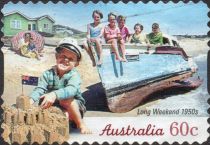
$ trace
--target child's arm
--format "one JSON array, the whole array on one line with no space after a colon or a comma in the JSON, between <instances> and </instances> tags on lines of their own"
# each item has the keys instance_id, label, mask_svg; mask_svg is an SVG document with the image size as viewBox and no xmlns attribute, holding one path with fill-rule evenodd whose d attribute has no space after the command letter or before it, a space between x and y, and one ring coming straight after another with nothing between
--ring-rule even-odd
<instances>
[{"instance_id":1,"label":"child's arm","mask_svg":"<svg viewBox=\"0 0 210 145\"><path fill-rule=\"evenodd\" d=\"M131 35L130 36L128 42L130 43L134 43L133 40L134 42L133 38L135 34L135 33Z\"/></svg>"},{"instance_id":2,"label":"child's arm","mask_svg":"<svg viewBox=\"0 0 210 145\"><path fill-rule=\"evenodd\" d=\"M22 48L23 47L28 45L28 43L26 43L25 44L24 39L20 39L18 42L18 49Z\"/></svg>"},{"instance_id":3,"label":"child's arm","mask_svg":"<svg viewBox=\"0 0 210 145\"><path fill-rule=\"evenodd\" d=\"M145 33L144 36L146 38L144 38L147 45L147 49L149 52L149 48L151 48L151 46L149 40L146 35Z\"/></svg>"},{"instance_id":4,"label":"child's arm","mask_svg":"<svg viewBox=\"0 0 210 145\"><path fill-rule=\"evenodd\" d=\"M117 38L118 40L122 40L122 38L120 30L117 28L116 31Z\"/></svg>"},{"instance_id":5,"label":"child's arm","mask_svg":"<svg viewBox=\"0 0 210 145\"><path fill-rule=\"evenodd\" d=\"M106 35L106 38L104 39L108 40L113 39L117 39L118 37L119 36L109 34L108 32Z\"/></svg>"},{"instance_id":6,"label":"child's arm","mask_svg":"<svg viewBox=\"0 0 210 145\"><path fill-rule=\"evenodd\" d=\"M39 78L38 86L36 87L35 88L31 94L28 96L33 99L34 102L39 101L41 95L42 97L43 93L44 95L47 90L48 83L47 82L47 72L42 73L44 74Z\"/></svg>"},{"instance_id":7,"label":"child's arm","mask_svg":"<svg viewBox=\"0 0 210 145\"><path fill-rule=\"evenodd\" d=\"M90 40L90 24L88 24L87 27L87 39Z\"/></svg>"},{"instance_id":8,"label":"child's arm","mask_svg":"<svg viewBox=\"0 0 210 145\"><path fill-rule=\"evenodd\" d=\"M100 35L98 37L100 38L104 36L104 27L102 26Z\"/></svg>"},{"instance_id":9,"label":"child's arm","mask_svg":"<svg viewBox=\"0 0 210 145\"><path fill-rule=\"evenodd\" d=\"M109 34L108 33L104 33L104 37L106 41L110 40L111 39Z\"/></svg>"},{"instance_id":10,"label":"child's arm","mask_svg":"<svg viewBox=\"0 0 210 145\"><path fill-rule=\"evenodd\" d=\"M128 28L126 26L126 34L127 32L126 38L126 42L129 42L130 34L130 32Z\"/></svg>"},{"instance_id":11,"label":"child's arm","mask_svg":"<svg viewBox=\"0 0 210 145\"><path fill-rule=\"evenodd\" d=\"M162 32L159 33L161 33L160 36L160 45L163 45L163 39Z\"/></svg>"},{"instance_id":12,"label":"child's arm","mask_svg":"<svg viewBox=\"0 0 210 145\"><path fill-rule=\"evenodd\" d=\"M106 26L104 29L104 37L106 41L109 40L109 36L108 31Z\"/></svg>"},{"instance_id":13,"label":"child's arm","mask_svg":"<svg viewBox=\"0 0 210 145\"><path fill-rule=\"evenodd\" d=\"M130 35L129 39L128 37L128 42L131 43L132 35Z\"/></svg>"},{"instance_id":14,"label":"child's arm","mask_svg":"<svg viewBox=\"0 0 210 145\"><path fill-rule=\"evenodd\" d=\"M144 37L146 44L150 44L150 43L145 33L144 36Z\"/></svg>"}]
</instances>

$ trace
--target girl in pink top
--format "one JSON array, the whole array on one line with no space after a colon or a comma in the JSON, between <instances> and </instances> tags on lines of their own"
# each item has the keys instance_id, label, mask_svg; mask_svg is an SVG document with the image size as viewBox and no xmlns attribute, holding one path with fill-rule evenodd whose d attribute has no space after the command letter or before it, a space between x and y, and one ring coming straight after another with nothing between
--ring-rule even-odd
<instances>
[{"instance_id":1,"label":"girl in pink top","mask_svg":"<svg viewBox=\"0 0 210 145\"><path fill-rule=\"evenodd\" d=\"M118 60L123 61L127 61L125 57L125 48L124 41L121 36L121 34L119 28L116 27L116 15L112 13L109 13L108 18L109 24L105 27L104 32L104 36L107 43L111 44L112 51L115 53L117 61ZM121 56L119 54L118 49L118 43L119 43L122 54L122 59Z\"/></svg>"},{"instance_id":2,"label":"girl in pink top","mask_svg":"<svg viewBox=\"0 0 210 145\"><path fill-rule=\"evenodd\" d=\"M124 16L120 15L119 15L117 19L118 23L118 26L120 30L122 38L124 41L125 42L127 42L130 36L129 30L128 29L126 25L125 27L125 22L126 18Z\"/></svg>"}]
</instances>

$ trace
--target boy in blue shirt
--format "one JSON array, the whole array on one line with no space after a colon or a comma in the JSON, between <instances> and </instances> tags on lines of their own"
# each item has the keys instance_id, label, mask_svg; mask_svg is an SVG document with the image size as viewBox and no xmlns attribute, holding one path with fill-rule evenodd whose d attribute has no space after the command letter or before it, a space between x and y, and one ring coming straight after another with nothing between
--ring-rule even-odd
<instances>
[{"instance_id":1,"label":"boy in blue shirt","mask_svg":"<svg viewBox=\"0 0 210 145\"><path fill-rule=\"evenodd\" d=\"M54 66L49 70L45 71L41 77L40 76L38 85L33 91L30 96L30 100L31 104L40 100L41 99L42 100L41 104L41 108L46 109L53 105L56 101L58 101L60 106L66 110L69 118L72 121L76 123L78 129L79 128L80 129L82 134L88 134L92 132L88 129L83 120L82 117L85 111L86 110L84 105L85 101L81 94L80 86L81 82L80 76L78 72L75 67L79 65L79 61L81 60L81 54L79 50L75 45L69 44L60 44L56 49L56 66Z\"/></svg>"}]
</instances>

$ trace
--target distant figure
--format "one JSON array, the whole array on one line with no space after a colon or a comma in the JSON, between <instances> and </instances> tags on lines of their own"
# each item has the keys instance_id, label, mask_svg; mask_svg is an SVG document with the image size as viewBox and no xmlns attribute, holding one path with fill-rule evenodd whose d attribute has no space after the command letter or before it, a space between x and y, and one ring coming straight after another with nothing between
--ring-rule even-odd
<instances>
[{"instance_id":1,"label":"distant figure","mask_svg":"<svg viewBox=\"0 0 210 145\"><path fill-rule=\"evenodd\" d=\"M93 55L91 51L91 47L92 43L95 43L97 51L99 58L97 64L97 65L101 65L102 63L102 47L101 45L102 41L101 39L103 35L103 27L100 21L103 17L103 14L98 10L94 10L92 14L92 18L94 19L94 22L87 25L87 40L83 45L85 49L89 55L92 61L94 67L96 65L94 60Z\"/></svg>"},{"instance_id":2,"label":"distant figure","mask_svg":"<svg viewBox=\"0 0 210 145\"><path fill-rule=\"evenodd\" d=\"M147 44L149 44L149 41L144 33L142 33L143 29L143 26L140 24L138 23L134 25L134 27L135 33L129 38L129 42L132 43Z\"/></svg>"},{"instance_id":3,"label":"distant figure","mask_svg":"<svg viewBox=\"0 0 210 145\"><path fill-rule=\"evenodd\" d=\"M28 46L28 49L31 51L35 51L36 46L35 45L33 41L33 38L30 38Z\"/></svg>"},{"instance_id":4,"label":"distant figure","mask_svg":"<svg viewBox=\"0 0 210 145\"><path fill-rule=\"evenodd\" d=\"M40 58L40 56L44 56L40 53L39 52L36 47L34 43L33 38L30 38L30 40L28 46L28 50L32 52L35 52L37 54L38 58L39 60Z\"/></svg>"},{"instance_id":5,"label":"distant figure","mask_svg":"<svg viewBox=\"0 0 210 145\"><path fill-rule=\"evenodd\" d=\"M114 52L116 56L116 59L122 61L126 62L127 61L125 55L125 49L124 40L122 38L120 31L118 27L116 27L116 15L114 13L110 13L108 14L108 18L109 24L105 27L104 31L104 35L106 42L106 43L111 44L112 52ZM118 44L119 44L121 52L122 52L122 59L121 57L118 50Z\"/></svg>"},{"instance_id":6,"label":"distant figure","mask_svg":"<svg viewBox=\"0 0 210 145\"><path fill-rule=\"evenodd\" d=\"M122 39L123 39L125 43L129 41L128 40L130 36L129 30L127 26L125 26L125 24L126 18L124 16L120 15L119 15L117 19L119 29L120 29Z\"/></svg>"},{"instance_id":7,"label":"distant figure","mask_svg":"<svg viewBox=\"0 0 210 145\"><path fill-rule=\"evenodd\" d=\"M18 47L20 51L21 55L22 55L29 58L37 58L39 61L40 59L38 52L34 50L33 51L29 49L36 49L34 48L35 46L32 41L31 38L32 40L31 34L29 33L25 33L24 36L24 38L19 40L18 45Z\"/></svg>"},{"instance_id":8,"label":"distant figure","mask_svg":"<svg viewBox=\"0 0 210 145\"><path fill-rule=\"evenodd\" d=\"M162 45L163 43L163 39L162 32L160 32L159 24L157 23L153 23L152 28L152 32L151 33L147 35L147 39L148 38L150 43L153 44L158 45Z\"/></svg>"},{"instance_id":9,"label":"distant figure","mask_svg":"<svg viewBox=\"0 0 210 145\"><path fill-rule=\"evenodd\" d=\"M66 115L68 115L70 121L73 121L80 130L82 134L87 134L91 133L91 132L83 121L82 117L86 111L85 106L85 101L82 95L80 86L81 84L81 79L79 74L77 70L76 71L76 66L78 66L81 59L81 54L78 47L77 47L72 44L60 44L56 49L56 65L50 69L45 71L42 75L39 80L38 86L34 89L30 96L30 103L33 104L38 101L42 100L40 105L42 109L47 109L55 103L57 103L66 111Z\"/></svg>"}]
</instances>

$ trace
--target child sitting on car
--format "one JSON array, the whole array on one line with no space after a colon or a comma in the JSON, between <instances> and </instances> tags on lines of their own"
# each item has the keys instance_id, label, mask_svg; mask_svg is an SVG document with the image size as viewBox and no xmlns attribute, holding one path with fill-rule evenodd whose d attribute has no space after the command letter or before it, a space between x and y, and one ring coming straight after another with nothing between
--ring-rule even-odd
<instances>
[{"instance_id":1,"label":"child sitting on car","mask_svg":"<svg viewBox=\"0 0 210 145\"><path fill-rule=\"evenodd\" d=\"M109 24L105 27L104 31L104 35L106 42L106 43L111 44L112 52L114 52L117 60L124 61L124 62L127 61L125 55L125 49L124 40L122 38L120 31L118 27L116 27L116 15L114 13L110 13L108 14L108 18ZM121 52L122 52L122 58L120 55L118 49L118 44L119 44Z\"/></svg>"}]
</instances>

